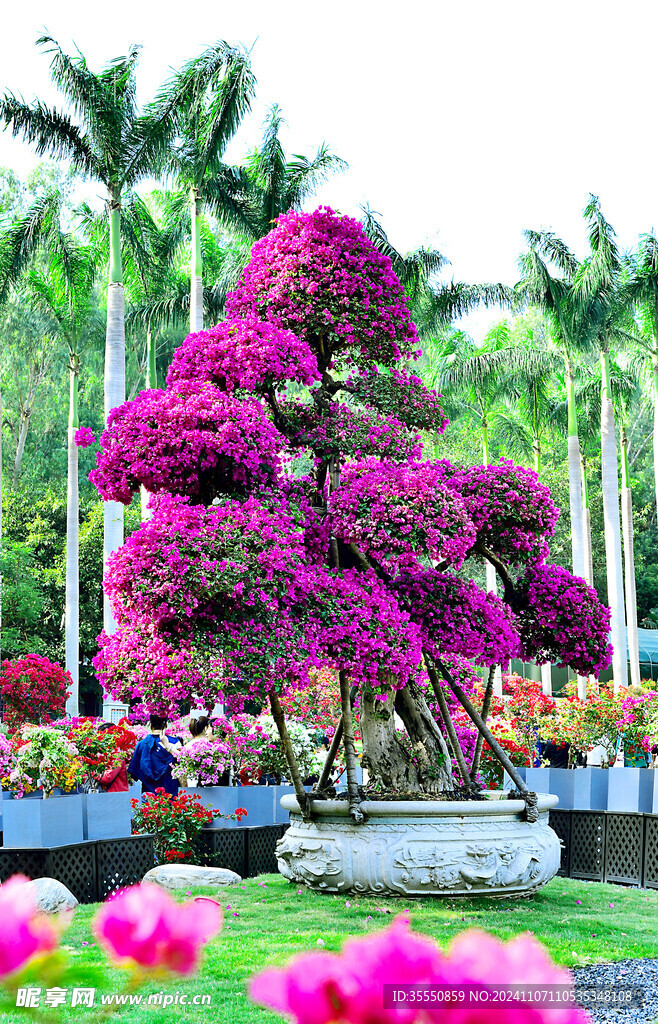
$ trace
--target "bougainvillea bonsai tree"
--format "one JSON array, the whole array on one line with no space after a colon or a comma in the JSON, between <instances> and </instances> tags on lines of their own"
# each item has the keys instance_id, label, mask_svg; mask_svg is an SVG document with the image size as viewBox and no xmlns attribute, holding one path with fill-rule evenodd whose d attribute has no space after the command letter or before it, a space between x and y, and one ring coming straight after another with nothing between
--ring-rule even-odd
<instances>
[{"instance_id":1,"label":"bougainvillea bonsai tree","mask_svg":"<svg viewBox=\"0 0 658 1024\"><path fill-rule=\"evenodd\" d=\"M355 766L353 705L357 697L364 763L376 788L401 793L433 793L453 789L453 761L466 788L474 787L483 740L510 772L532 808L532 797L486 724L487 702L471 700L464 682L475 667L507 666L513 657L558 661L581 674L597 673L610 662L609 614L584 581L545 561L558 510L535 472L506 463L466 468L424 458L421 430L435 437L448 425L439 400L408 367L418 353L417 335L400 282L356 221L324 209L281 216L272 232L257 243L235 291L227 298L225 322L187 338L175 353L164 390L150 390L111 412L92 478L104 499L129 502L142 485L151 493L151 516L110 560L105 583L119 627L112 636L102 634L96 668L107 691L144 709L172 713L193 693L210 709L220 693L270 702L302 811L309 808L278 693L307 685L311 671L327 668L336 674L342 714L315 795L327 794L328 767L339 743L343 743L352 818L361 820ZM457 706L465 710L479 736L468 765L450 713ZM502 599L480 589L469 576L474 560L493 563L502 585ZM398 739L394 712L404 724L409 742Z\"/></svg>"}]
</instances>

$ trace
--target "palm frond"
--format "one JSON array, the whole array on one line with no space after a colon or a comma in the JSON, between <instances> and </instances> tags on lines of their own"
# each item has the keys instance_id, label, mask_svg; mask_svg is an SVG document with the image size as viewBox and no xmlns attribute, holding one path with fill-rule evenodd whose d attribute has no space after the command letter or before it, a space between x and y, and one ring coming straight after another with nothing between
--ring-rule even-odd
<instances>
[{"instance_id":1,"label":"palm frond","mask_svg":"<svg viewBox=\"0 0 658 1024\"><path fill-rule=\"evenodd\" d=\"M10 93L6 93L0 101L0 120L10 127L13 136L22 135L26 142L34 145L38 156L48 155L56 159L70 160L74 170L84 176L97 178L107 184L107 177L103 166L92 149L88 140L69 116L47 107L37 100L30 106Z\"/></svg>"}]
</instances>

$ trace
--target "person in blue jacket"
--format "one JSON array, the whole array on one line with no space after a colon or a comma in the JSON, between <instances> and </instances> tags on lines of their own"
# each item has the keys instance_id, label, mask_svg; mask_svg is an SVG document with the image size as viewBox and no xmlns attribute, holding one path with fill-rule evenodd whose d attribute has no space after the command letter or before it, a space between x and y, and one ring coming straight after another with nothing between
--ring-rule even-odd
<instances>
[{"instance_id":1,"label":"person in blue jacket","mask_svg":"<svg viewBox=\"0 0 658 1024\"><path fill-rule=\"evenodd\" d=\"M177 795L180 782L172 777L172 768L176 762L173 751L176 744L182 744L182 739L166 737L167 718L151 715L149 720L150 724L150 733L137 743L128 768L130 775L142 782L142 793L154 793L157 788L162 788L173 796Z\"/></svg>"}]
</instances>

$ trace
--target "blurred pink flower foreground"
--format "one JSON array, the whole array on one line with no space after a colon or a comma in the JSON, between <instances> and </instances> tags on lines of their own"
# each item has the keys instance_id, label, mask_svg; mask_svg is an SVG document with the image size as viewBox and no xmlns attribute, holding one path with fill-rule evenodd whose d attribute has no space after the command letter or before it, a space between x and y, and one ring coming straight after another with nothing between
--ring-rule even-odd
<instances>
[{"instance_id":1,"label":"blurred pink flower foreground","mask_svg":"<svg viewBox=\"0 0 658 1024\"><path fill-rule=\"evenodd\" d=\"M94 920L94 931L100 942L116 961L132 960L146 969L161 968L184 975L191 974L198 966L202 946L221 930L222 924L222 909L215 901L207 899L202 901L179 904L156 885L143 883L120 891L102 906Z\"/></svg>"},{"instance_id":2,"label":"blurred pink flower foreground","mask_svg":"<svg viewBox=\"0 0 658 1024\"><path fill-rule=\"evenodd\" d=\"M383 1009L383 984L408 985L471 986L527 984L572 986L571 974L553 964L542 946L531 935L522 935L505 944L483 932L470 930L457 937L445 955L433 940L410 931L407 920L400 915L388 929L371 936L346 942L341 954L314 952L301 955L283 969L268 969L251 979L249 994L253 1001L290 1016L298 1024L463 1024L490 1024L495 1015L495 1024L587 1024L591 1019L585 1012L571 1005L548 1009L527 1005L497 1007L493 1017L491 1007L451 1007L431 1010L418 1007Z\"/></svg>"},{"instance_id":3,"label":"blurred pink flower foreground","mask_svg":"<svg viewBox=\"0 0 658 1024\"><path fill-rule=\"evenodd\" d=\"M56 924L38 911L34 887L29 879L22 875L15 875L0 887L0 980L20 970L34 956L52 950L57 943L58 931Z\"/></svg>"}]
</instances>

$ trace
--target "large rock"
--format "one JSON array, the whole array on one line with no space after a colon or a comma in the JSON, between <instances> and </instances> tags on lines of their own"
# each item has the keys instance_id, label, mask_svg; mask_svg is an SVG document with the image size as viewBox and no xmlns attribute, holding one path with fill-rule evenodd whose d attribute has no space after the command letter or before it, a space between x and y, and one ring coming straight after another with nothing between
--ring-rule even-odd
<instances>
[{"instance_id":1,"label":"large rock","mask_svg":"<svg viewBox=\"0 0 658 1024\"><path fill-rule=\"evenodd\" d=\"M50 877L42 877L33 881L37 905L40 911L50 914L54 914L64 911L73 910L78 904L78 900L62 882Z\"/></svg>"},{"instance_id":2,"label":"large rock","mask_svg":"<svg viewBox=\"0 0 658 1024\"><path fill-rule=\"evenodd\" d=\"M155 883L168 890L187 889L196 886L201 886L217 888L236 884L242 880L240 875L230 870L217 867L207 867L184 864L171 864L167 865L160 865L150 869L144 877L142 881Z\"/></svg>"}]
</instances>

